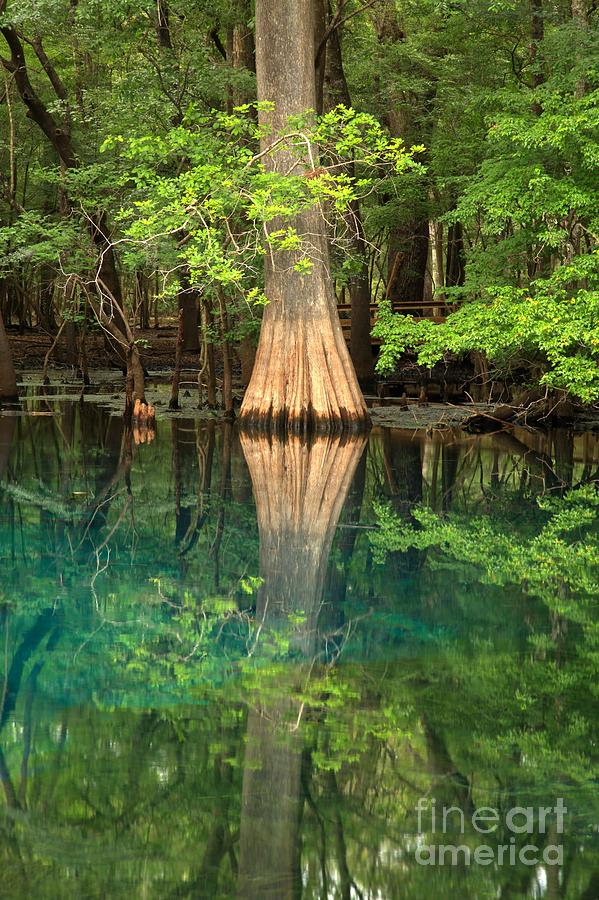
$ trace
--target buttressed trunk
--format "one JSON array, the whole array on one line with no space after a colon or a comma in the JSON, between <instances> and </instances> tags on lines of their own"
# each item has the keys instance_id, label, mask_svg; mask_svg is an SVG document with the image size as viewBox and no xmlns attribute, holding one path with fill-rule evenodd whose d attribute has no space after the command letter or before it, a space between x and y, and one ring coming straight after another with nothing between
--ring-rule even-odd
<instances>
[{"instance_id":1,"label":"buttressed trunk","mask_svg":"<svg viewBox=\"0 0 599 900\"><path fill-rule=\"evenodd\" d=\"M287 676L278 676L277 686L266 682L264 695L252 698L248 720L241 814L238 897L248 900L289 900L301 897L300 829L304 798L302 787L302 710L297 695L319 650L318 622L330 551L339 517L364 446L365 438L319 437L308 443L295 436L270 441L266 436L251 437L241 434L241 442L252 480L260 535L260 573L264 581L257 600L256 620L262 636L275 627L289 637L293 662L289 662ZM299 623L291 626L290 615Z\"/></svg>"},{"instance_id":2,"label":"buttressed trunk","mask_svg":"<svg viewBox=\"0 0 599 900\"><path fill-rule=\"evenodd\" d=\"M3 401L13 401L17 399L18 395L17 381L10 348L1 312L0 313L0 403Z\"/></svg>"},{"instance_id":3,"label":"buttressed trunk","mask_svg":"<svg viewBox=\"0 0 599 900\"><path fill-rule=\"evenodd\" d=\"M268 247L265 260L265 292L269 300L264 315L254 371L241 408L242 426L291 433L356 431L368 428L369 418L339 323L331 278L325 225L320 209L314 208L301 212L292 223L303 243L309 247L313 266L310 274L302 274L293 269L301 254L294 251L272 252ZM284 133L288 118L315 108L314 36L315 0L256 0L256 60L259 101L274 101L274 110L260 111L260 124L271 132L262 139L262 150L267 149L276 137ZM294 155L283 148L264 158L267 170L282 173L294 168ZM295 174L315 167L316 147L309 153L306 147L305 158L295 167ZM271 231L284 223L270 222Z\"/></svg>"}]
</instances>

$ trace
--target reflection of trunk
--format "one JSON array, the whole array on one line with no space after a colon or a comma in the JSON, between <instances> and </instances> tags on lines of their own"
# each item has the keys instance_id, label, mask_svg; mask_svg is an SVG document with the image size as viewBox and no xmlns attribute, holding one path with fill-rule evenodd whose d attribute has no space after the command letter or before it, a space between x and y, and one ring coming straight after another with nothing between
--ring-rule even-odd
<instances>
[{"instance_id":1,"label":"reflection of trunk","mask_svg":"<svg viewBox=\"0 0 599 900\"><path fill-rule=\"evenodd\" d=\"M307 444L296 438L285 441L247 438L241 435L242 444L252 479L260 534L260 568L264 583L258 601L257 620L282 621L291 613L302 613L304 617L296 644L307 657L315 648L314 639L330 549L341 509L358 463L363 445L361 440L346 441L321 438Z\"/></svg>"},{"instance_id":2,"label":"reflection of trunk","mask_svg":"<svg viewBox=\"0 0 599 900\"><path fill-rule=\"evenodd\" d=\"M443 445L442 450L442 507L444 512L449 511L452 505L454 487L458 470L460 454L460 448L458 444Z\"/></svg>"},{"instance_id":3,"label":"reflection of trunk","mask_svg":"<svg viewBox=\"0 0 599 900\"><path fill-rule=\"evenodd\" d=\"M14 401L18 396L16 376L12 359L12 355L4 325L1 310L0 312L0 403L3 401Z\"/></svg>"},{"instance_id":4,"label":"reflection of trunk","mask_svg":"<svg viewBox=\"0 0 599 900\"><path fill-rule=\"evenodd\" d=\"M10 457L11 450L16 424L16 419L12 416L0 416L0 481L1 481L7 468Z\"/></svg>"},{"instance_id":5,"label":"reflection of trunk","mask_svg":"<svg viewBox=\"0 0 599 900\"><path fill-rule=\"evenodd\" d=\"M270 301L265 309L255 366L240 415L247 426L283 432L332 431L367 427L368 417L339 321L330 273L327 239L322 215L318 207L299 213L293 221L284 223L293 227L304 244L313 267L307 275L295 269L304 255L298 251L267 251L265 259L265 292ZM262 139L262 149L267 150L274 138L286 132L288 118L315 108L314 41L314 3L310 0L258 0L256 7L256 52L259 101L274 101L274 110L261 110L260 124L271 131ZM300 161L286 148L264 158L265 169L274 172L301 171L316 164L315 147ZM276 231L283 223L270 222L270 231Z\"/></svg>"},{"instance_id":6,"label":"reflection of trunk","mask_svg":"<svg viewBox=\"0 0 599 900\"><path fill-rule=\"evenodd\" d=\"M290 640L295 655L305 660L313 659L317 650L317 624L328 560L336 525L364 445L362 440L348 442L322 438L309 445L296 438L285 441L251 440L242 434L241 441L252 479L260 534L260 572L264 582L258 598L256 616L260 631L277 626ZM258 697L249 716L240 836L239 897L249 898L293 898L301 896L300 847L300 826L303 803L302 778L302 750L300 735L301 708L281 690L277 698L261 704ZM289 623L289 615L301 616L301 624Z\"/></svg>"},{"instance_id":7,"label":"reflection of trunk","mask_svg":"<svg viewBox=\"0 0 599 900\"><path fill-rule=\"evenodd\" d=\"M457 769L451 758L444 740L441 735L433 726L426 715L422 723L427 747L429 767L432 775L437 777L438 781L435 785L435 795L441 807L443 802L447 806L456 803L465 815L471 815L473 808L470 785L466 776Z\"/></svg>"},{"instance_id":8,"label":"reflection of trunk","mask_svg":"<svg viewBox=\"0 0 599 900\"><path fill-rule=\"evenodd\" d=\"M558 429L553 436L553 441L555 460L555 464L554 468L557 475L561 482L564 489L571 488L574 468L574 437L573 432L565 429Z\"/></svg>"},{"instance_id":9,"label":"reflection of trunk","mask_svg":"<svg viewBox=\"0 0 599 900\"><path fill-rule=\"evenodd\" d=\"M4 726L15 708L18 694L26 665L44 639L53 629L57 625L59 620L53 608L49 608L40 613L34 623L23 637L20 645L14 655L0 694L3 699L3 704L0 710L0 731Z\"/></svg>"},{"instance_id":10,"label":"reflection of trunk","mask_svg":"<svg viewBox=\"0 0 599 900\"><path fill-rule=\"evenodd\" d=\"M384 429L382 439L383 459L388 490L393 507L403 520L413 524L412 509L423 498L423 483L421 446L419 441L407 439L399 432L394 432L389 429ZM396 551L390 554L390 560L401 576L418 571L423 565L426 552L410 546L406 552Z\"/></svg>"},{"instance_id":11,"label":"reflection of trunk","mask_svg":"<svg viewBox=\"0 0 599 900\"><path fill-rule=\"evenodd\" d=\"M327 586L327 593L332 602L329 606L331 615L331 621L335 628L339 628L343 623L345 614L343 603L346 598L347 583L349 567L358 535L358 531L365 488L368 454L366 449L360 458L355 477L350 488L342 519L342 529L337 542L337 546L341 565L331 567L329 574Z\"/></svg>"},{"instance_id":12,"label":"reflection of trunk","mask_svg":"<svg viewBox=\"0 0 599 900\"><path fill-rule=\"evenodd\" d=\"M301 785L302 755L299 735L281 735L278 719L284 711L271 705L266 711L251 710L248 719L241 817L238 896L244 900L289 900L301 897L300 842L300 828L303 804L303 795Z\"/></svg>"}]
</instances>

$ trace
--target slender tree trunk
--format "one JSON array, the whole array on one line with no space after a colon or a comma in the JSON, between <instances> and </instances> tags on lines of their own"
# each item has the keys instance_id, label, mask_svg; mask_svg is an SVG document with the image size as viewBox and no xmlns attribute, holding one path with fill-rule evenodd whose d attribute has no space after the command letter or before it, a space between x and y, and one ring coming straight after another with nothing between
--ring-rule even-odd
<instances>
[{"instance_id":1,"label":"slender tree trunk","mask_svg":"<svg viewBox=\"0 0 599 900\"><path fill-rule=\"evenodd\" d=\"M445 284L447 287L454 286L460 286L464 284L465 276L464 246L462 226L460 222L455 222L450 225L448 231Z\"/></svg>"},{"instance_id":2,"label":"slender tree trunk","mask_svg":"<svg viewBox=\"0 0 599 900\"><path fill-rule=\"evenodd\" d=\"M233 392L232 348L228 335L228 318L226 308L225 299L221 294L219 298L220 327L221 345L223 364L222 407L228 419L234 419Z\"/></svg>"},{"instance_id":3,"label":"slender tree trunk","mask_svg":"<svg viewBox=\"0 0 599 900\"><path fill-rule=\"evenodd\" d=\"M369 427L369 418L345 342L338 316L330 271L327 240L323 218L318 208L299 213L293 224L300 238L308 244L313 265L311 274L303 274L294 268L301 256L297 251L273 252L267 248L265 263L265 291L269 301L265 309L254 371L241 409L241 422L247 427L287 432L359 430ZM256 57L259 101L274 101L274 110L260 110L260 123L271 134L262 138L262 148L266 150L274 138L284 133L289 116L302 114L315 107L314 43L315 21L314 0L256 0ZM296 158L284 148L264 158L267 170L282 173L292 170ZM304 167L314 168L316 147L311 155L306 152ZM281 224L274 220L269 227L275 231Z\"/></svg>"},{"instance_id":4,"label":"slender tree trunk","mask_svg":"<svg viewBox=\"0 0 599 900\"><path fill-rule=\"evenodd\" d=\"M408 302L413 303L424 303L424 297L429 245L429 228L428 219L407 221L398 225L390 234L388 289L387 296L394 303Z\"/></svg>"},{"instance_id":5,"label":"slender tree trunk","mask_svg":"<svg viewBox=\"0 0 599 900\"><path fill-rule=\"evenodd\" d=\"M535 89L544 83L544 75L538 53L539 45L543 42L544 34L543 0L531 0L531 34L530 57L531 64L533 68L532 81L532 87ZM533 112L537 115L541 115L542 109L540 102L536 99L532 105Z\"/></svg>"},{"instance_id":6,"label":"slender tree trunk","mask_svg":"<svg viewBox=\"0 0 599 900\"><path fill-rule=\"evenodd\" d=\"M197 292L190 287L190 277L188 269L186 267L181 278L181 287L178 298L178 304L183 316L183 350L190 352L195 352L199 351L199 324L200 324Z\"/></svg>"},{"instance_id":7,"label":"slender tree trunk","mask_svg":"<svg viewBox=\"0 0 599 900\"><path fill-rule=\"evenodd\" d=\"M571 5L571 9L573 21L581 31L582 44L585 39L589 26L589 5L587 0L572 0ZM577 81L576 92L576 96L579 100L587 93L589 85L586 77L582 77Z\"/></svg>"},{"instance_id":8,"label":"slender tree trunk","mask_svg":"<svg viewBox=\"0 0 599 900\"><path fill-rule=\"evenodd\" d=\"M349 289L351 309L350 344L350 354L359 381L363 384L368 384L374 377L374 361L371 342L370 286L368 260L360 204L355 200L351 205L347 215L347 231L350 236L351 250L359 261L359 271L349 279ZM330 109L341 103L348 107L352 105L351 98L343 64L340 30L336 28L329 37L326 50L325 106ZM354 163L347 167L347 174L354 176Z\"/></svg>"},{"instance_id":9,"label":"slender tree trunk","mask_svg":"<svg viewBox=\"0 0 599 900\"><path fill-rule=\"evenodd\" d=\"M169 403L169 409L176 410L180 409L179 402L179 391L181 371L182 353L184 338L184 310L180 307L178 317L178 326L176 342L175 357L175 365L172 379L171 396Z\"/></svg>"},{"instance_id":10,"label":"slender tree trunk","mask_svg":"<svg viewBox=\"0 0 599 900\"><path fill-rule=\"evenodd\" d=\"M8 401L15 401L18 397L18 392L16 375L13 363L12 355L3 321L1 309L0 312L0 403Z\"/></svg>"},{"instance_id":11,"label":"slender tree trunk","mask_svg":"<svg viewBox=\"0 0 599 900\"><path fill-rule=\"evenodd\" d=\"M54 300L54 293L56 274L52 267L48 265L44 265L41 270L40 287L39 316L39 324L41 324L42 328L52 334L56 334L57 328Z\"/></svg>"}]
</instances>

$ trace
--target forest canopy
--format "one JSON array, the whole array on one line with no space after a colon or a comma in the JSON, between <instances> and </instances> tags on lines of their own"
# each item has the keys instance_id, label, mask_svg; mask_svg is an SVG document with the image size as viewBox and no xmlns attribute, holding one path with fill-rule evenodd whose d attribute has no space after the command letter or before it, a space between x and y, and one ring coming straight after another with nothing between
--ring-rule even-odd
<instances>
[{"instance_id":1,"label":"forest canopy","mask_svg":"<svg viewBox=\"0 0 599 900\"><path fill-rule=\"evenodd\" d=\"M351 359L360 380L372 376L371 303L379 306L373 336L382 346L376 368L391 372L408 352L428 368L444 358L473 359L486 381L564 391L585 403L599 399L598 133L599 129L599 46L596 5L584 0L462 0L454 3L387 0L303 4L315 22L314 79L306 109L299 94L290 104L268 96L268 59L260 61L260 41L269 37L250 0L127 3L122 0L4 0L0 5L0 309L5 325L38 326L54 336L63 322L66 331L103 328L134 356L143 348L138 331L183 309L186 349L199 347L209 377L213 352L224 354L224 366L252 351L274 288L265 288L265 262L279 257L300 279L317 281L322 260L338 301L351 300ZM316 213L326 236L330 266L306 222ZM292 51L276 63L283 82L294 77ZM336 380L350 377L342 360ZM144 396L139 365L135 392Z\"/></svg>"}]
</instances>

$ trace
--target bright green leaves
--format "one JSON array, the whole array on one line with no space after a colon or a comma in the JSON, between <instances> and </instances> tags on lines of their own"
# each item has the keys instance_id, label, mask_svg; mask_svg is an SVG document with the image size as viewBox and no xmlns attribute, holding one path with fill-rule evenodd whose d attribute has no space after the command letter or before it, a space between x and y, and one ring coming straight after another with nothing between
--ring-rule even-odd
<instances>
[{"instance_id":1,"label":"bright green leaves","mask_svg":"<svg viewBox=\"0 0 599 900\"><path fill-rule=\"evenodd\" d=\"M571 491L563 498L541 498L537 503L544 514L535 534L516 534L506 529L504 521L495 522L490 516L473 519L456 514L443 517L422 506L412 509L412 522L404 521L385 504L376 503L375 510L379 527L370 537L375 559L380 563L392 552L405 552L411 548L435 551L442 558L450 558L478 570L478 581L499 586L517 585L525 594L541 598L551 609L562 612L566 598L568 615L577 619L581 617L574 603L589 602L599 593L599 497L594 486Z\"/></svg>"},{"instance_id":2,"label":"bright green leaves","mask_svg":"<svg viewBox=\"0 0 599 900\"><path fill-rule=\"evenodd\" d=\"M347 244L347 211L356 200L382 188L387 177L418 166L413 159L419 148L407 151L400 140L390 139L380 124L371 116L340 106L315 123L311 112L290 122L288 134L278 136L262 153L256 150L262 133L249 104L229 113L200 114L190 107L183 123L160 136L140 135L125 140L119 135L105 142L104 147L118 153L123 169L122 183L128 195L118 219L124 231L123 257L133 269L144 261L162 271L165 285L176 280L178 266L188 266L194 286L206 292L221 286L232 296L243 297L259 283L264 252L292 254L291 266L307 276L313 268L310 244L297 230L296 221L302 211L316 209L327 218L333 239L342 250ZM274 170L267 160L283 150L298 160L285 173ZM319 167L306 173L308 153L314 153L319 145Z\"/></svg>"}]
</instances>

